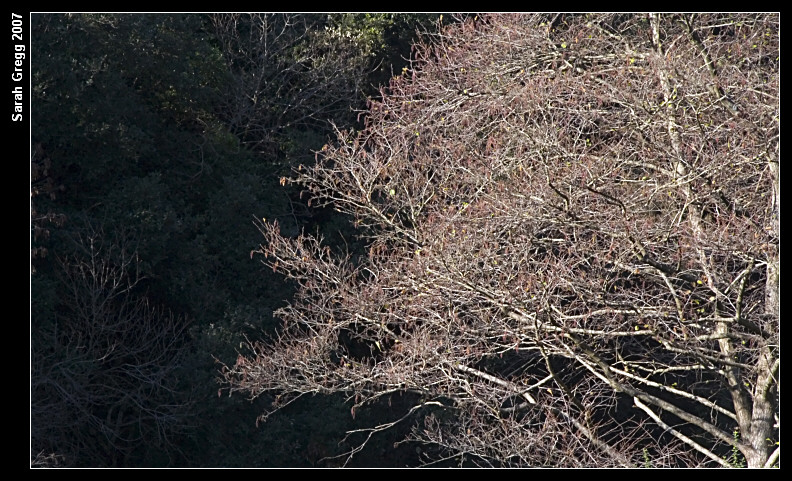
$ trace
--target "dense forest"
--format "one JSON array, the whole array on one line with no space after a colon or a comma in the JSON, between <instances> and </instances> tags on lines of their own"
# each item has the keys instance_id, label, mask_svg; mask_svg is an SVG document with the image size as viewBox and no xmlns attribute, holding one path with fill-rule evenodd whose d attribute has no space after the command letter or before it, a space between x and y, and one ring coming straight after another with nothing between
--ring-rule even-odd
<instances>
[{"instance_id":1,"label":"dense forest","mask_svg":"<svg viewBox=\"0 0 792 481\"><path fill-rule=\"evenodd\" d=\"M249 255L261 239L253 221L260 216L278 220L292 232L321 229L351 239L347 220L332 211L308 208L297 189L280 187L279 180L331 139L332 127L354 128L367 98L407 63L416 31L436 28L437 14L269 14L265 15L133 14L32 14L32 40L31 239L31 460L63 466L314 466L326 454L333 454L351 419L342 398L308 400L272 422L257 428L255 421L267 399L251 403L240 396L217 398L219 361L232 362L243 339L273 335L278 324L271 313L290 298L293 287Z\"/></svg>"},{"instance_id":2,"label":"dense forest","mask_svg":"<svg viewBox=\"0 0 792 481\"><path fill-rule=\"evenodd\" d=\"M779 18L774 14L704 15L547 14L481 15L354 13L344 14L31 14L31 467L333 467L492 466L609 467L778 466L779 460Z\"/></svg>"}]
</instances>

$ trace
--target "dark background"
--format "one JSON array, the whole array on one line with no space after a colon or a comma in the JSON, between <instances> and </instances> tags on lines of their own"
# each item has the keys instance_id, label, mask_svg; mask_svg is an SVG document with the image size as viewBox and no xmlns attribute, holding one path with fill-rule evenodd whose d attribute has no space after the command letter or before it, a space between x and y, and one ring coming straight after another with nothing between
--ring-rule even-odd
<instances>
[{"instance_id":1,"label":"dark background","mask_svg":"<svg viewBox=\"0 0 792 481\"><path fill-rule=\"evenodd\" d=\"M354 233L346 219L331 211L310 209L294 187L281 186L278 180L300 164L313 162L313 152L334 138L332 124L343 130L360 126L357 113L408 61L417 30L437 30L438 14L336 14L274 15L268 18L272 31L285 32L264 56L251 39L254 19L243 14L223 38L210 14L60 14L32 14L24 30L29 39L30 111L24 112L31 129L31 461L33 465L92 467L317 467L342 465L346 458L326 459L350 449L357 437L341 443L346 431L400 418L414 400L399 395L353 417L343 397L304 397L257 426L256 419L272 399L218 396L217 362L233 363L242 340L274 336L279 324L271 313L289 300L293 287L248 254L262 241L253 218L278 219L286 233L322 230L331 242L346 242L355 249ZM419 447L399 443L410 424L377 435L347 466L416 466ZM98 258L101 266L121 268L125 254L136 259L122 275L137 282L120 298L109 299L101 314L86 315L76 306L92 295L108 297L108 286L77 267ZM172 346L148 345L148 335L100 330L144 301L155 333L170 315L176 321ZM144 354L123 352L115 337L137 336ZM256 75L267 77L258 89L249 86ZM128 392L140 393L143 404L130 402ZM229 50L228 34L244 40ZM251 91L262 100L250 104Z\"/></svg>"}]
</instances>

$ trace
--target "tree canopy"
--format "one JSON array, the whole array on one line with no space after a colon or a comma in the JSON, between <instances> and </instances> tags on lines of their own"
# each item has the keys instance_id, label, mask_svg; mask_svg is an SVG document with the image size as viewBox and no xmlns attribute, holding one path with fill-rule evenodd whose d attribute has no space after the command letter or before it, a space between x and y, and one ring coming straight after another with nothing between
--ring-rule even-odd
<instances>
[{"instance_id":1,"label":"tree canopy","mask_svg":"<svg viewBox=\"0 0 792 481\"><path fill-rule=\"evenodd\" d=\"M778 462L779 288L779 18L777 14L546 14L478 16L448 27L415 49L412 61L365 110L365 126L360 132L338 131L338 139L318 151L315 165L300 166L283 182L301 186L310 205L328 206L351 216L366 247L363 253L345 250L314 235L283 235L278 222L262 218L260 260L298 285L294 300L276 312L285 325L274 340L252 341L224 371L226 389L256 397L266 392L278 393L273 411L306 394L344 392L355 409L396 392L416 392L421 398L402 420L419 418L409 439L439 447L442 459L488 466L772 466ZM392 423L373 425L368 435L388 428Z\"/></svg>"}]
</instances>

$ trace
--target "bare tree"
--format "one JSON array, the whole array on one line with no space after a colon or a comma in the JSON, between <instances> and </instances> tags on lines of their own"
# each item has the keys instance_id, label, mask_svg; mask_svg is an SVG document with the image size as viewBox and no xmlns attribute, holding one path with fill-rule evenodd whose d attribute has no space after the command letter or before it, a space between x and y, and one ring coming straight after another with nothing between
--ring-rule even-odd
<instances>
[{"instance_id":1,"label":"bare tree","mask_svg":"<svg viewBox=\"0 0 792 481\"><path fill-rule=\"evenodd\" d=\"M304 185L310 202L350 214L368 242L367 256L339 253L312 237L283 238L276 223L262 222L264 262L300 284L295 301L278 312L285 325L276 342L250 342L251 354L222 369L228 389L256 396L266 391L280 392L273 410L306 393L347 392L354 409L392 392L418 391L432 411L411 438L446 448L448 457L484 465L548 466L773 466L778 463L779 283L779 16L774 14L672 15L546 15L484 15L449 28L416 51L414 62L367 111L367 128L356 135L340 132L338 142L319 151L315 167L301 167L292 181Z\"/></svg>"},{"instance_id":2,"label":"bare tree","mask_svg":"<svg viewBox=\"0 0 792 481\"><path fill-rule=\"evenodd\" d=\"M90 231L79 238L78 246L82 251L60 261L64 289L57 319L52 323L45 319L32 319L31 359L31 466L126 466L127 457L138 450L150 450L163 454L177 452L172 437L184 428L189 414L190 399L179 391L178 370L187 345L185 320L151 305L137 287L141 281L136 254L106 240L101 232Z\"/></svg>"},{"instance_id":3,"label":"bare tree","mask_svg":"<svg viewBox=\"0 0 792 481\"><path fill-rule=\"evenodd\" d=\"M231 128L249 147L262 152L271 152L281 135L289 129L316 129L322 132L329 127L328 119L352 118L351 106L361 100L366 74L373 68L371 55L356 37L329 25L327 15L275 13L271 14L212 14L210 18L224 60L230 73L230 83L224 92L220 114Z\"/></svg>"}]
</instances>

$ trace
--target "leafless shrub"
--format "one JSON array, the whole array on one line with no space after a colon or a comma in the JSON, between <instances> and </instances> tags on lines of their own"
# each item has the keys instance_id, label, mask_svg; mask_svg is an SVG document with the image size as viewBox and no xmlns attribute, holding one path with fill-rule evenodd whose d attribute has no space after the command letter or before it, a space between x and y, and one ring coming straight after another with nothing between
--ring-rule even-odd
<instances>
[{"instance_id":1,"label":"leafless shrub","mask_svg":"<svg viewBox=\"0 0 792 481\"><path fill-rule=\"evenodd\" d=\"M82 251L60 261L63 285L63 293L57 319L52 324L34 318L31 345L31 448L36 452L58 454L31 456L31 464L39 464L69 466L125 466L127 457L136 450L177 451L171 437L183 428L189 412L189 399L178 391L178 371L186 343L186 320L151 305L142 292L136 290L141 280L136 254L105 240L102 232L90 231L80 237L78 243Z\"/></svg>"}]
</instances>

